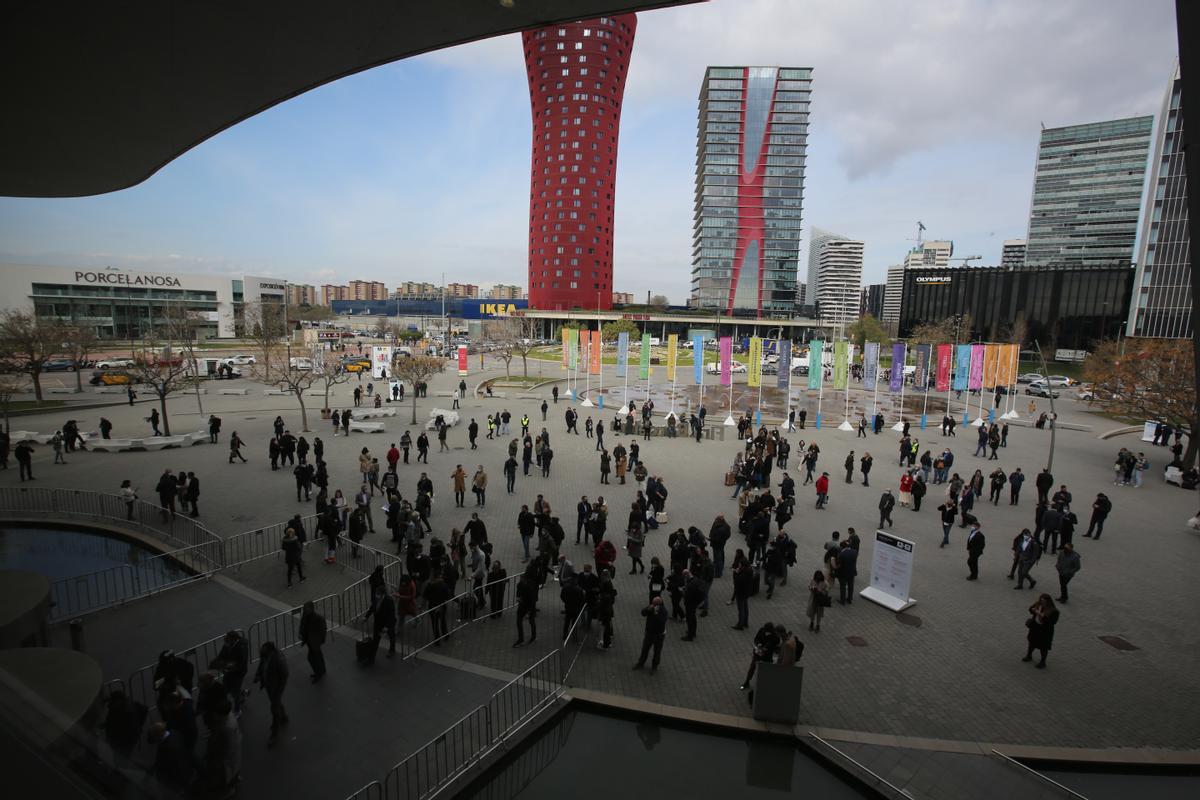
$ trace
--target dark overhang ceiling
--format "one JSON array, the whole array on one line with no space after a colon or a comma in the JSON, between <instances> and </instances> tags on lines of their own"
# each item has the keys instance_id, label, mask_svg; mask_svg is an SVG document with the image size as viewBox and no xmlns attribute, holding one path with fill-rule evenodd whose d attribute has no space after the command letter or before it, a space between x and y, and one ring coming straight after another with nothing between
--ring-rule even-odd
<instances>
[{"instance_id":1,"label":"dark overhang ceiling","mask_svg":"<svg viewBox=\"0 0 1200 800\"><path fill-rule=\"evenodd\" d=\"M546 24L687 3L697 0L374 0L119 0L57 3L17 0L7 5L0 28L0 103L0 195L46 197L93 195L123 189L143 181L172 160L217 133L280 102L343 76L419 53Z\"/></svg>"}]
</instances>

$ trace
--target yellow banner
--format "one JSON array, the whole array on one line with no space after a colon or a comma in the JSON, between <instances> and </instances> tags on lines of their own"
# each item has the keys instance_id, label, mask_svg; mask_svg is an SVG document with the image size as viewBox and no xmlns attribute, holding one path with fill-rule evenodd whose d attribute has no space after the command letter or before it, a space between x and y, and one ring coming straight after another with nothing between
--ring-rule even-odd
<instances>
[{"instance_id":1,"label":"yellow banner","mask_svg":"<svg viewBox=\"0 0 1200 800\"><path fill-rule=\"evenodd\" d=\"M595 329L591 334L590 359L589 366L591 375L599 375L601 371L602 345L601 340L601 332Z\"/></svg>"},{"instance_id":2,"label":"yellow banner","mask_svg":"<svg viewBox=\"0 0 1200 800\"><path fill-rule=\"evenodd\" d=\"M676 379L676 367L678 338L677 334L669 334L668 339L667 370L667 379L673 383Z\"/></svg>"},{"instance_id":3,"label":"yellow banner","mask_svg":"<svg viewBox=\"0 0 1200 800\"><path fill-rule=\"evenodd\" d=\"M758 337L751 337L749 344L749 353L748 376L747 385L752 388L759 387L761 383L762 355L762 339Z\"/></svg>"},{"instance_id":4,"label":"yellow banner","mask_svg":"<svg viewBox=\"0 0 1200 800\"><path fill-rule=\"evenodd\" d=\"M983 388L992 389L997 385L997 369L1001 346L996 344L986 344L984 350L984 358L982 382Z\"/></svg>"}]
</instances>

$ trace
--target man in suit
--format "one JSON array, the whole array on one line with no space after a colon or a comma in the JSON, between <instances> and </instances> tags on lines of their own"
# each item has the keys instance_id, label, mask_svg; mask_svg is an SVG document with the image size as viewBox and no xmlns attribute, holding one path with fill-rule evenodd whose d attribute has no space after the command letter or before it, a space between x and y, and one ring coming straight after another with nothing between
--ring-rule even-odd
<instances>
[{"instance_id":1,"label":"man in suit","mask_svg":"<svg viewBox=\"0 0 1200 800\"><path fill-rule=\"evenodd\" d=\"M1039 544L1042 550L1049 550L1053 553L1057 552L1059 534L1064 513L1058 506L1054 505L1044 509L1039 524L1042 534Z\"/></svg>"},{"instance_id":2,"label":"man in suit","mask_svg":"<svg viewBox=\"0 0 1200 800\"><path fill-rule=\"evenodd\" d=\"M1018 582L1014 590L1024 589L1024 583L1028 579L1031 591L1038 583L1029 574L1032 567L1039 560L1041 553L1041 548L1037 540L1032 535L1028 529L1024 529L1014 546L1017 558L1017 576Z\"/></svg>"},{"instance_id":3,"label":"man in suit","mask_svg":"<svg viewBox=\"0 0 1200 800\"><path fill-rule=\"evenodd\" d=\"M968 558L967 562L969 569L969 575L966 580L978 580L978 565L979 559L985 548L985 537L981 530L978 522L971 525L971 529L967 536L966 546L968 554Z\"/></svg>"},{"instance_id":4,"label":"man in suit","mask_svg":"<svg viewBox=\"0 0 1200 800\"><path fill-rule=\"evenodd\" d=\"M668 613L664 605L661 596L655 596L649 605L640 612L646 618L644 637L639 658L633 667L635 671L643 668L647 657L653 647L653 657L651 665L651 673L655 672L659 666L668 618Z\"/></svg>"},{"instance_id":5,"label":"man in suit","mask_svg":"<svg viewBox=\"0 0 1200 800\"><path fill-rule=\"evenodd\" d=\"M577 505L577 520L576 543L581 543L581 536L587 522L591 514L592 508L587 496L582 496L580 501Z\"/></svg>"},{"instance_id":6,"label":"man in suit","mask_svg":"<svg viewBox=\"0 0 1200 800\"><path fill-rule=\"evenodd\" d=\"M1088 530L1084 535L1085 538L1094 538L1098 540L1102 533L1105 520L1112 509L1112 503L1104 493L1099 493L1096 498L1092 506L1093 510L1090 521Z\"/></svg>"},{"instance_id":7,"label":"man in suit","mask_svg":"<svg viewBox=\"0 0 1200 800\"><path fill-rule=\"evenodd\" d=\"M1047 469L1043 469L1036 477L1035 483L1038 493L1038 498L1039 502L1048 501L1048 496L1049 490L1053 487L1054 477Z\"/></svg>"},{"instance_id":8,"label":"man in suit","mask_svg":"<svg viewBox=\"0 0 1200 800\"><path fill-rule=\"evenodd\" d=\"M837 563L836 570L839 586L839 601L841 605L852 604L853 599L855 579L857 574L857 560L859 553L848 538L842 544L837 553Z\"/></svg>"}]
</instances>

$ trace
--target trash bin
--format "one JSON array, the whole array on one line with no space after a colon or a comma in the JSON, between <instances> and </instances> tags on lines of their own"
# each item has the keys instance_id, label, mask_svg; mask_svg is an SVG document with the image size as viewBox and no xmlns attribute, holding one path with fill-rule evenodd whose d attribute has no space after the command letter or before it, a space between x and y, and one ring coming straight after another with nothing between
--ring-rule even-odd
<instances>
[{"instance_id":1,"label":"trash bin","mask_svg":"<svg viewBox=\"0 0 1200 800\"><path fill-rule=\"evenodd\" d=\"M753 707L753 719L760 721L790 724L795 724L799 719L803 673L803 666L787 666L760 662L756 668Z\"/></svg>"},{"instance_id":2,"label":"trash bin","mask_svg":"<svg viewBox=\"0 0 1200 800\"><path fill-rule=\"evenodd\" d=\"M83 641L83 621L79 618L75 618L69 622L69 628L71 647L74 651L84 652Z\"/></svg>"}]
</instances>

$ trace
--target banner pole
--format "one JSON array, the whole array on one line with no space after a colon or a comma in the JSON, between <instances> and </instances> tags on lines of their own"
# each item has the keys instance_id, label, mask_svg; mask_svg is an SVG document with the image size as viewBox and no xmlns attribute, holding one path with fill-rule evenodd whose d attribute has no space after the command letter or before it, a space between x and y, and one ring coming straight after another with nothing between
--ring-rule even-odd
<instances>
[{"instance_id":1,"label":"banner pole","mask_svg":"<svg viewBox=\"0 0 1200 800\"><path fill-rule=\"evenodd\" d=\"M904 369L906 364L908 353L908 347L905 343L904 353L904 357L899 366L899 380L901 384L900 400L898 421L892 427L893 431L903 431L905 386ZM893 371L898 367L893 362Z\"/></svg>"}]
</instances>

